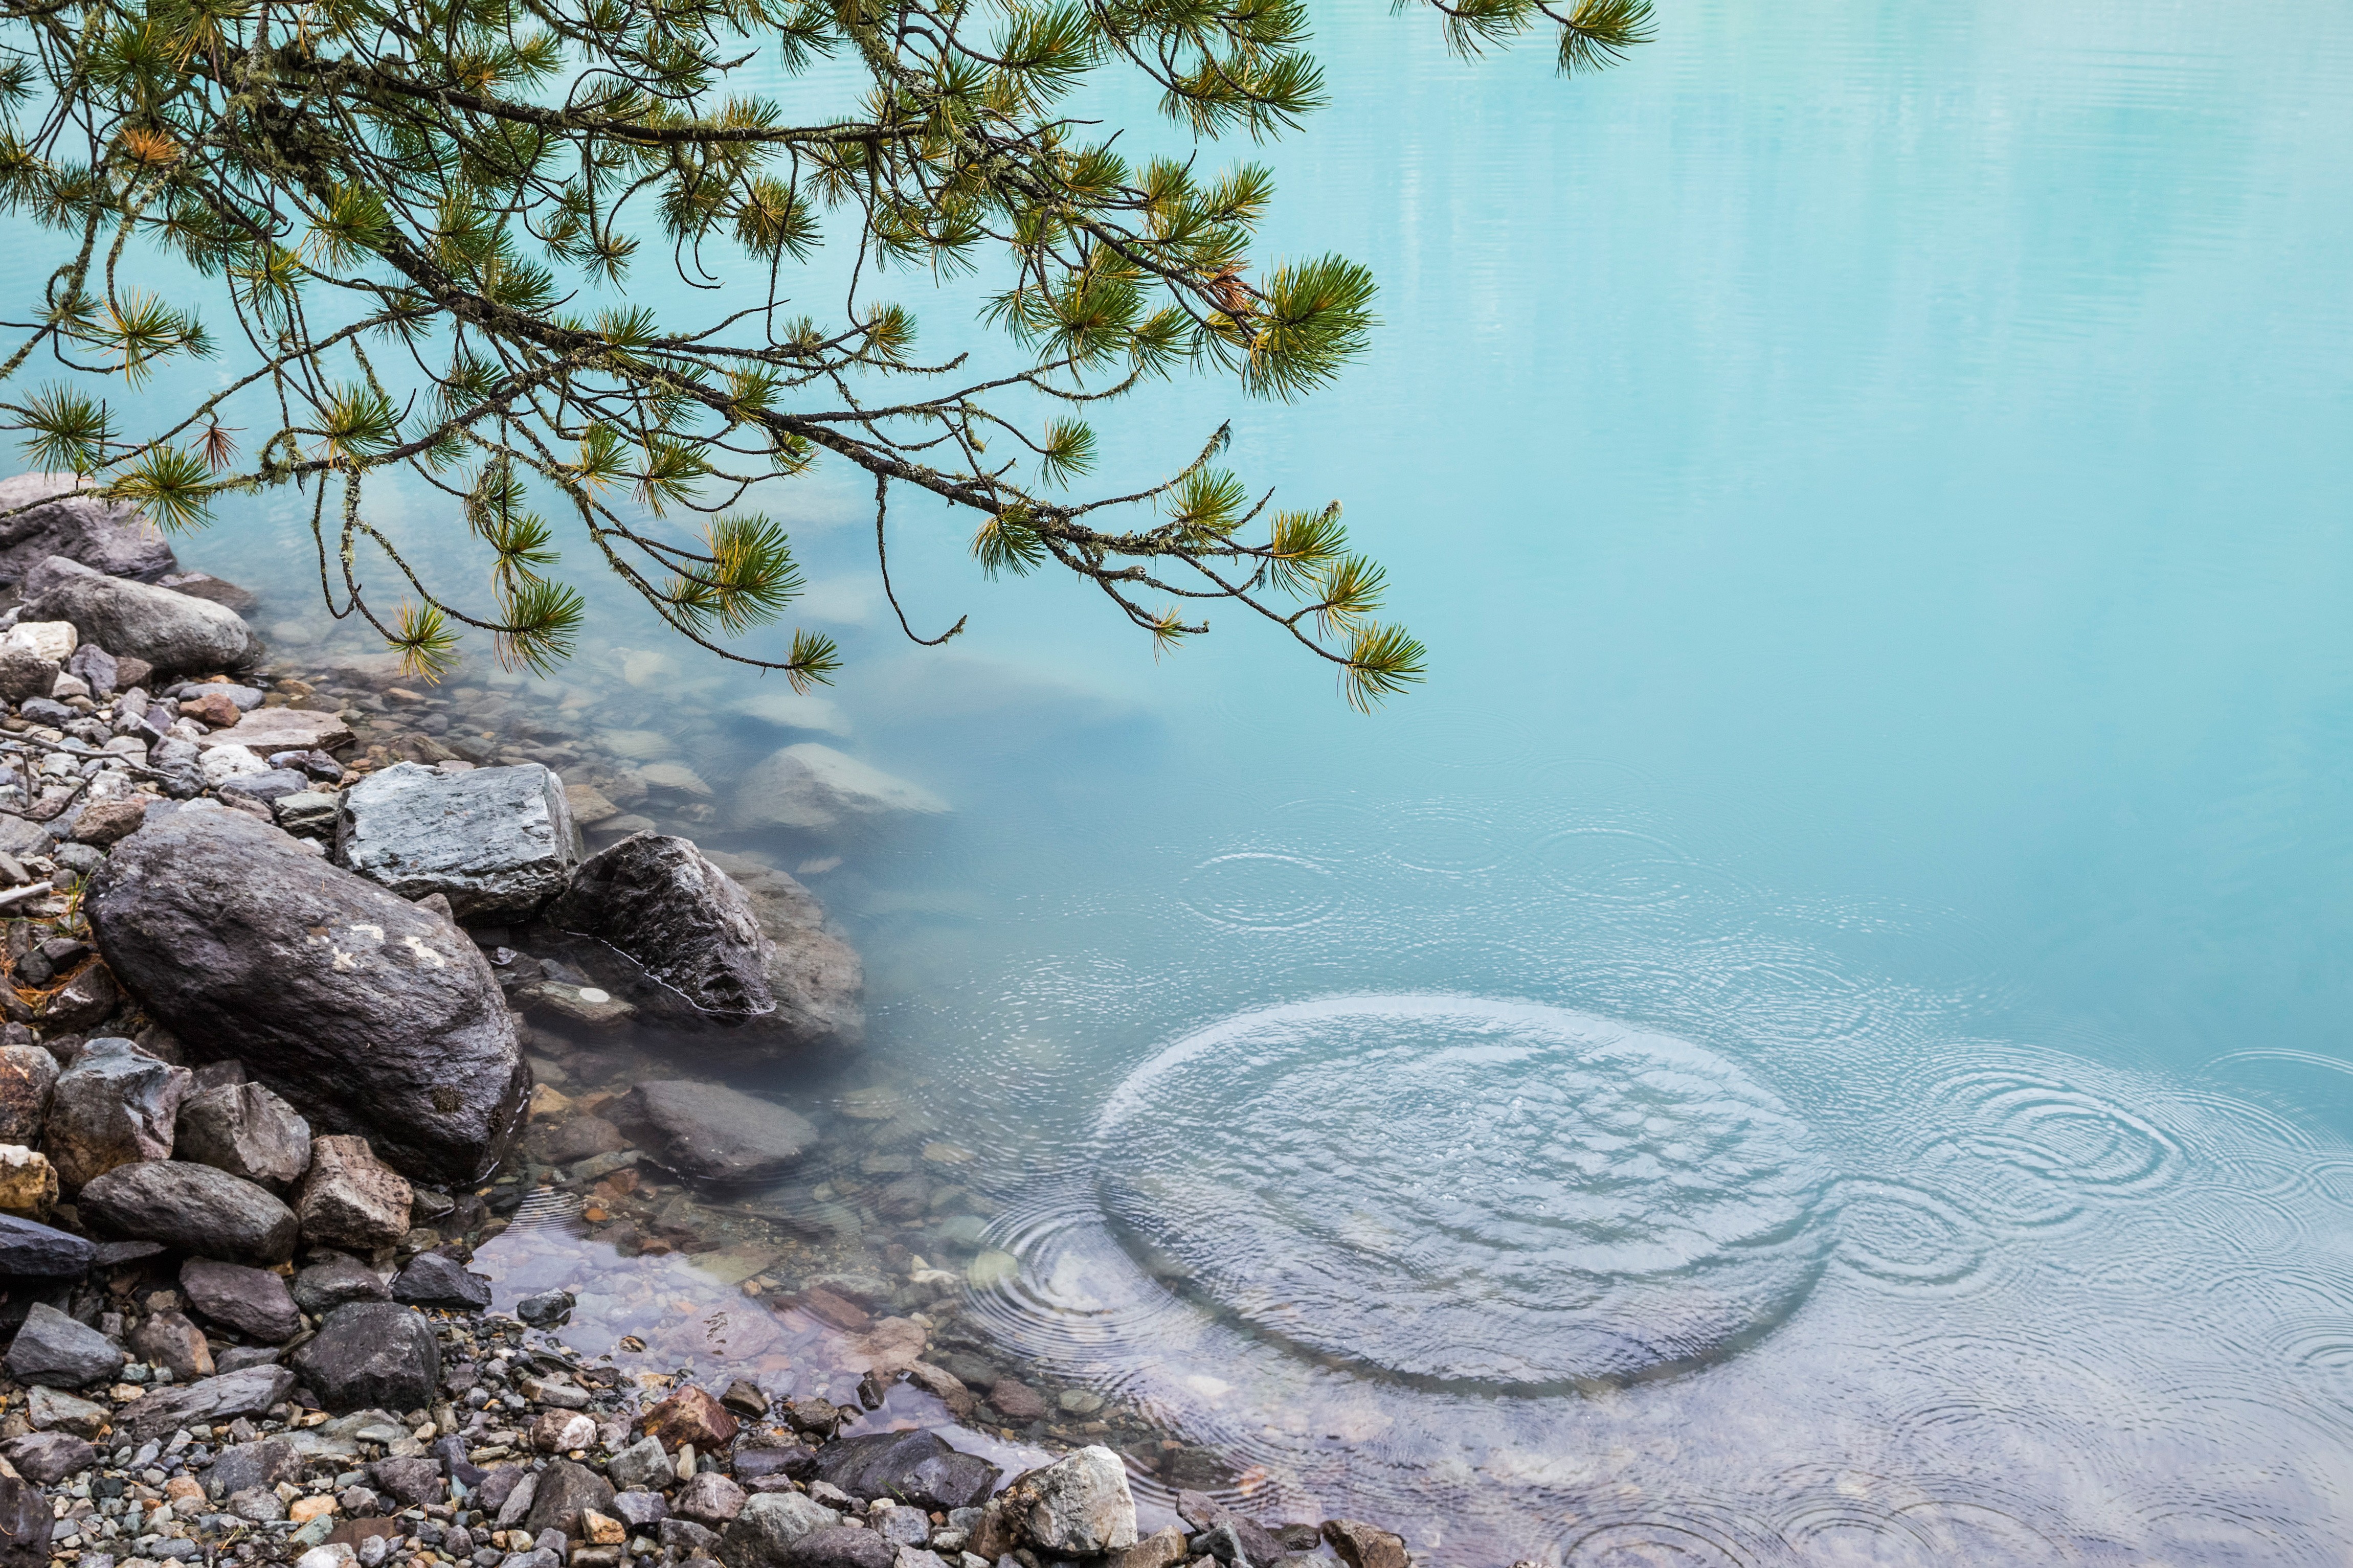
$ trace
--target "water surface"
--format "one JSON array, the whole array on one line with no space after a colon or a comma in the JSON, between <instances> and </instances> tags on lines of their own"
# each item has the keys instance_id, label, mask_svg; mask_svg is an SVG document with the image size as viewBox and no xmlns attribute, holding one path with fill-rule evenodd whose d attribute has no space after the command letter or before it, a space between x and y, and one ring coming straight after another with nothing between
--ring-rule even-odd
<instances>
[{"instance_id":1,"label":"water surface","mask_svg":"<svg viewBox=\"0 0 2353 1568\"><path fill-rule=\"evenodd\" d=\"M576 726L650 733L718 790L774 746L817 738L934 790L952 810L842 836L693 832L804 873L868 956L877 1079L931 1097L1016 1275L966 1293L966 1322L1230 1458L1228 1483L1277 1516L1380 1518L1447 1563L2339 1563L2353 1545L2353 699L2348 694L2353 18L2340 5L1879 7L1810 0L1793 7L1665 6L1660 42L1609 77L1563 86L1537 51L1464 66L1413 20L1348 4L1321 18L1335 107L1278 150L1282 247L1340 247L1376 268L1385 324L1371 359L1333 391L1289 409L1184 383L1105 433L1112 479L1160 472L1231 415L1239 464L1302 502L1336 494L1437 659L1429 687L1371 721L1347 714L1320 673L1237 617L1165 663L1072 584L986 584L963 554L963 522L910 512L893 563L919 630L973 616L946 651L907 647L871 582L862 487L827 470L773 502L811 557L810 612L852 656L830 708L755 718L764 687L680 649L607 593L596 647L543 700ZM291 501L192 545L191 559L260 588L290 652L318 630ZM815 1110L839 1082L786 1073L771 1089ZM962 332L954 298L925 305L934 343Z\"/></svg>"}]
</instances>

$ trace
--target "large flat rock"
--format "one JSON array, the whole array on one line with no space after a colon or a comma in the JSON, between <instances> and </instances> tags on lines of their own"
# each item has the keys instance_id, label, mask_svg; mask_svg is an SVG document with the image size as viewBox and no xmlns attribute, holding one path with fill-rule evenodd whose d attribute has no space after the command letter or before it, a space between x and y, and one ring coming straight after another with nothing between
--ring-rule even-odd
<instances>
[{"instance_id":1,"label":"large flat rock","mask_svg":"<svg viewBox=\"0 0 2353 1568\"><path fill-rule=\"evenodd\" d=\"M518 1130L531 1083L510 1016L486 960L449 920L301 850L290 836L246 814L194 804L173 811L121 841L92 880L85 907L95 939L115 976L200 1059L236 1058L322 1131L361 1133L402 1173L439 1183L478 1180L497 1164Z\"/></svg>"},{"instance_id":2,"label":"large flat rock","mask_svg":"<svg viewBox=\"0 0 2353 1568\"><path fill-rule=\"evenodd\" d=\"M338 714L282 707L258 709L245 714L236 724L210 731L195 742L201 752L224 746L242 746L262 758L285 751L335 750L353 743L354 734Z\"/></svg>"},{"instance_id":3,"label":"large flat rock","mask_svg":"<svg viewBox=\"0 0 2353 1568\"><path fill-rule=\"evenodd\" d=\"M564 889L584 852L561 779L539 763L475 769L455 773L406 761L378 771L341 795L334 858L352 870L410 900L442 893L459 920L525 919Z\"/></svg>"}]
</instances>

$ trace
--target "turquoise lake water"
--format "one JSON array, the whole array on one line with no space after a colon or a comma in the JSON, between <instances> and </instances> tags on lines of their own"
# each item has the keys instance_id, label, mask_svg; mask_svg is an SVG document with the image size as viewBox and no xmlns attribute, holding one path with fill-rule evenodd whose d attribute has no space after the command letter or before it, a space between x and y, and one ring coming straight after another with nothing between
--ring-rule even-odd
<instances>
[{"instance_id":1,"label":"turquoise lake water","mask_svg":"<svg viewBox=\"0 0 2353 1568\"><path fill-rule=\"evenodd\" d=\"M1281 1514L1345 1510L1392 1522L1449 1563L2341 1563L2353 1546L2353 12L2327 5L1883 7L1666 5L1658 42L1605 78L1561 83L1539 47L1466 66L1421 18L1335 5L1320 24L1335 106L1278 149L1277 249L1340 248L1375 268L1384 323L1371 356L1332 390L1288 409L1185 382L1104 423L1113 479L1181 463L1228 416L1238 466L1302 502L1337 495L1435 659L1428 687L1368 720L1346 711L1322 673L1239 617L1166 661L1071 583L985 584L963 552L968 524L910 508L893 533L894 580L919 630L973 616L946 651L908 647L872 584L867 491L825 471L777 502L810 558L810 616L846 643L839 734L817 737L938 793L951 811L840 845L770 844L828 901L868 957L877 1057L957 1105L1024 1277L977 1306L1006 1342L1129 1394L1248 1466ZM301 614L309 543L277 503L182 550ZM656 646L644 616L601 595L596 645ZM925 307L934 346L968 335L955 297Z\"/></svg>"}]
</instances>

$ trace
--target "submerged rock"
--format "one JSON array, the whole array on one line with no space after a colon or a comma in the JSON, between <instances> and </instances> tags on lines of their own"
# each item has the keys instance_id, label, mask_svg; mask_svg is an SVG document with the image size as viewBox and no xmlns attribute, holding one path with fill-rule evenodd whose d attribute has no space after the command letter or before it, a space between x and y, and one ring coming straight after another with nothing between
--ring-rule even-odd
<instances>
[{"instance_id":1,"label":"submerged rock","mask_svg":"<svg viewBox=\"0 0 2353 1568\"><path fill-rule=\"evenodd\" d=\"M15 515L0 519L0 584L16 584L33 568L51 556L62 556L106 575L150 582L178 570L174 552L159 529L130 504L72 492L87 484L72 474L36 472L0 480L0 513L37 502Z\"/></svg>"},{"instance_id":2,"label":"submerged rock","mask_svg":"<svg viewBox=\"0 0 2353 1568\"><path fill-rule=\"evenodd\" d=\"M733 811L734 826L750 829L775 826L819 831L898 813L937 814L947 811L947 804L930 792L818 742L804 742L781 749L750 769L736 790Z\"/></svg>"},{"instance_id":3,"label":"submerged rock","mask_svg":"<svg viewBox=\"0 0 2353 1568\"><path fill-rule=\"evenodd\" d=\"M565 952L596 977L654 1018L677 1026L722 1029L733 1055L855 1043L862 1037L862 970L856 952L824 930L817 902L791 878L765 868L760 900L687 838L640 833L616 843L583 863L543 917L550 928L595 940Z\"/></svg>"},{"instance_id":4,"label":"submerged rock","mask_svg":"<svg viewBox=\"0 0 2353 1568\"><path fill-rule=\"evenodd\" d=\"M70 621L83 638L97 642L117 655L140 658L160 670L196 672L246 668L258 660L263 650L259 640L236 613L221 605L158 586L104 574L64 555L50 555L25 574L26 619Z\"/></svg>"},{"instance_id":5,"label":"submerged rock","mask_svg":"<svg viewBox=\"0 0 2353 1568\"><path fill-rule=\"evenodd\" d=\"M374 773L342 795L333 851L339 863L411 900L441 892L459 921L525 919L563 889L584 852L561 780L537 763L475 769L453 774L413 763L401 763Z\"/></svg>"},{"instance_id":6,"label":"submerged rock","mask_svg":"<svg viewBox=\"0 0 2353 1568\"><path fill-rule=\"evenodd\" d=\"M502 1158L518 1128L530 1081L509 1014L480 951L448 920L305 852L290 836L242 812L182 806L122 841L95 878L86 907L97 943L120 981L199 1058L234 1058L301 1111L314 1128L369 1133L383 1157L404 1173L447 1183L479 1180Z\"/></svg>"},{"instance_id":7,"label":"submerged rock","mask_svg":"<svg viewBox=\"0 0 2353 1568\"><path fill-rule=\"evenodd\" d=\"M717 1084L671 1079L638 1084L613 1106L610 1115L654 1161L689 1178L714 1184L745 1184L773 1179L800 1161L818 1138L814 1126L792 1110Z\"/></svg>"}]
</instances>

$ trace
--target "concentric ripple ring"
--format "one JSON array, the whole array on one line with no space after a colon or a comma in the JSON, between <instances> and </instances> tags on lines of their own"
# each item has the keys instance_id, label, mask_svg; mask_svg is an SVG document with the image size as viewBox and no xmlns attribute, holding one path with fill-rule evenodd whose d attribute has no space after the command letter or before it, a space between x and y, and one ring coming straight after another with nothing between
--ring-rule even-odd
<instances>
[{"instance_id":1,"label":"concentric ripple ring","mask_svg":"<svg viewBox=\"0 0 2353 1568\"><path fill-rule=\"evenodd\" d=\"M1221 1316L1317 1359L1419 1384L1529 1390L1632 1381L1715 1362L1783 1321L1818 1278L1831 1237L1817 1217L1831 1173L1804 1122L1734 1060L1688 1041L1536 1004L1439 995L1346 996L1252 1011L1218 1023L1170 1046L1136 1069L1112 1096L1100 1121L1101 1196L1113 1229L1152 1275Z\"/></svg>"}]
</instances>

